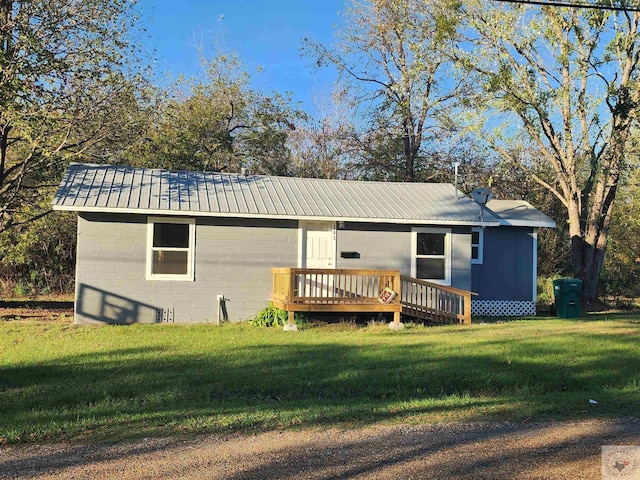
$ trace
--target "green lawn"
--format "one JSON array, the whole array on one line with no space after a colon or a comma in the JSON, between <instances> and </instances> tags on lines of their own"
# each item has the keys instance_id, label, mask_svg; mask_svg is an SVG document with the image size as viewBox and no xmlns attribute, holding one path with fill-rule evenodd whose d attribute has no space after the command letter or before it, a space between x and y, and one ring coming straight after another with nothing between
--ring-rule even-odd
<instances>
[{"instance_id":1,"label":"green lawn","mask_svg":"<svg viewBox=\"0 0 640 480\"><path fill-rule=\"evenodd\" d=\"M425 422L490 420L522 421L637 416L640 410L640 316L599 316L581 320L538 319L466 326L431 327L411 326L401 332L392 332L382 324L366 327L332 326L311 328L295 333L244 325L154 325L79 327L64 322L0 321L0 443L49 440L108 441L159 435L247 431L308 426L349 426L384 422Z\"/></svg>"}]
</instances>

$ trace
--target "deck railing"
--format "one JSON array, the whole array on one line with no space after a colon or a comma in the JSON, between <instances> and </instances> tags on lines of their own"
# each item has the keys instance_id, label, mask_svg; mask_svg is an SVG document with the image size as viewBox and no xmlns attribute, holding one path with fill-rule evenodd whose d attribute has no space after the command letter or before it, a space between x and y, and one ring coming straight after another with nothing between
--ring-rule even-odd
<instances>
[{"instance_id":1,"label":"deck railing","mask_svg":"<svg viewBox=\"0 0 640 480\"><path fill-rule=\"evenodd\" d=\"M400 271L388 270L329 269L273 268L273 291L271 301L288 304L293 308L305 309L303 305L347 305L347 311L351 311L348 305L384 305L377 300L380 294L386 287L398 294L400 286ZM399 297L387 304L399 305ZM341 311L338 307L333 311Z\"/></svg>"},{"instance_id":2,"label":"deck railing","mask_svg":"<svg viewBox=\"0 0 640 480\"><path fill-rule=\"evenodd\" d=\"M419 318L442 322L471 324L471 292L426 281L406 276L401 276L400 300L402 304L402 313Z\"/></svg>"}]
</instances>

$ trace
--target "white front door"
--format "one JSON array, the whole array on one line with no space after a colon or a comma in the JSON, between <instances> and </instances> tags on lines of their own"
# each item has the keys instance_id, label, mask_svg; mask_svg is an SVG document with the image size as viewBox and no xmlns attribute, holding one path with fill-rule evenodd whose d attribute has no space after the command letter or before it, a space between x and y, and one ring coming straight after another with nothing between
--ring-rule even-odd
<instances>
[{"instance_id":1,"label":"white front door","mask_svg":"<svg viewBox=\"0 0 640 480\"><path fill-rule=\"evenodd\" d=\"M300 221L301 232L302 260L301 264L302 268L335 268L335 254L336 250L335 233L335 222L317 221Z\"/></svg>"},{"instance_id":2,"label":"white front door","mask_svg":"<svg viewBox=\"0 0 640 480\"><path fill-rule=\"evenodd\" d=\"M317 221L300 221L299 227L300 231L300 262L301 268L334 269L335 265L336 239L335 222ZM301 277L298 290L304 297L333 297L333 275L324 274L319 276L315 275Z\"/></svg>"}]
</instances>

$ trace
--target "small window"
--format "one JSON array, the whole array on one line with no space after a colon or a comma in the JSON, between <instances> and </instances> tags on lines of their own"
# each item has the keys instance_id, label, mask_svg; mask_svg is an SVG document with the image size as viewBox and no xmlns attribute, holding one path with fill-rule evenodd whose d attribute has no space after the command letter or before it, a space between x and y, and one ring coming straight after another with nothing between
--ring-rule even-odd
<instances>
[{"instance_id":1,"label":"small window","mask_svg":"<svg viewBox=\"0 0 640 480\"><path fill-rule=\"evenodd\" d=\"M417 278L447 285L450 285L450 262L449 253L450 231L445 229L415 229L413 233L413 241L414 245L412 255L414 260L412 267L412 275Z\"/></svg>"},{"instance_id":2,"label":"small window","mask_svg":"<svg viewBox=\"0 0 640 480\"><path fill-rule=\"evenodd\" d=\"M148 227L148 240L149 246L148 253L147 278L155 280L194 280L193 270L195 222L191 219L178 219L154 218L149 220Z\"/></svg>"},{"instance_id":3,"label":"small window","mask_svg":"<svg viewBox=\"0 0 640 480\"><path fill-rule=\"evenodd\" d=\"M484 229L480 227L472 227L471 248L471 252L472 264L483 264L483 245Z\"/></svg>"}]
</instances>

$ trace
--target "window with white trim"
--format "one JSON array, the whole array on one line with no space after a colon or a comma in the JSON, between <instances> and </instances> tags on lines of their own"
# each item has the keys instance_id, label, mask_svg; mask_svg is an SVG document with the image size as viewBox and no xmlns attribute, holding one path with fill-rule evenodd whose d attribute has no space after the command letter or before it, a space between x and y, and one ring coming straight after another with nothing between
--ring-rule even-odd
<instances>
[{"instance_id":1,"label":"window with white trim","mask_svg":"<svg viewBox=\"0 0 640 480\"><path fill-rule=\"evenodd\" d=\"M451 268L450 253L451 231L448 229L432 228L414 228L412 232L412 275L413 277L445 285L451 285Z\"/></svg>"},{"instance_id":2,"label":"window with white trim","mask_svg":"<svg viewBox=\"0 0 640 480\"><path fill-rule=\"evenodd\" d=\"M149 217L148 221L147 242L147 280L165 280L188 281L194 281L195 219L168 218L164 217Z\"/></svg>"},{"instance_id":3,"label":"window with white trim","mask_svg":"<svg viewBox=\"0 0 640 480\"><path fill-rule=\"evenodd\" d=\"M480 227L472 227L471 248L471 254L472 264L483 264L483 253L484 233L484 229Z\"/></svg>"}]
</instances>

